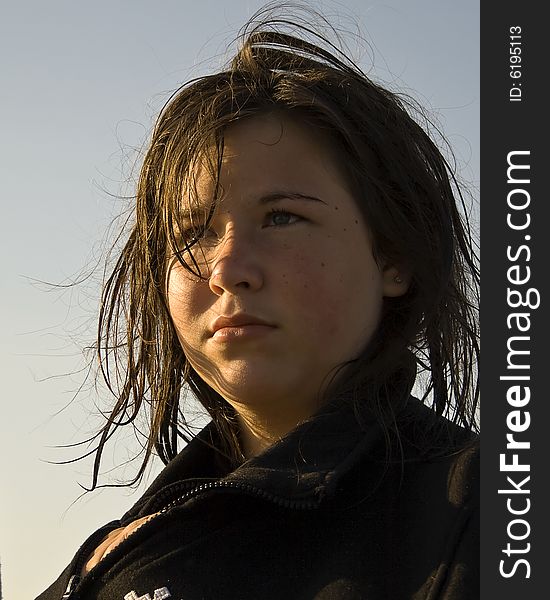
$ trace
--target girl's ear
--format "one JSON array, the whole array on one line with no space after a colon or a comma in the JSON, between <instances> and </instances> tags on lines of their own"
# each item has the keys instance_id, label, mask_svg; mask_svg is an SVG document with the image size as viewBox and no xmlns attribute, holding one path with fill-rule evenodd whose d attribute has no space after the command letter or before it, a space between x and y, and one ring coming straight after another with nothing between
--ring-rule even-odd
<instances>
[{"instance_id":1,"label":"girl's ear","mask_svg":"<svg viewBox=\"0 0 550 600\"><path fill-rule=\"evenodd\" d=\"M383 297L398 297L404 295L407 291L409 287L411 279L411 274L405 269L400 269L399 267L391 265L384 266L382 271L383 285Z\"/></svg>"}]
</instances>

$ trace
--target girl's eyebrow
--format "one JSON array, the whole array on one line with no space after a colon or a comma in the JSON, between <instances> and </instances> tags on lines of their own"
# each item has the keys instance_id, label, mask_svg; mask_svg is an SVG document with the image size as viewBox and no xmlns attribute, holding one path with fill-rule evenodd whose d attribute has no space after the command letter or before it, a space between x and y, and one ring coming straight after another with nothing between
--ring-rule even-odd
<instances>
[{"instance_id":1,"label":"girl's eyebrow","mask_svg":"<svg viewBox=\"0 0 550 600\"><path fill-rule=\"evenodd\" d=\"M323 200L317 197L297 192L285 191L276 191L260 196L258 201L262 205L276 202L287 199L294 200L303 200L315 202L319 202L326 205L327 203ZM193 222L205 219L209 213L207 208L194 207L192 210L186 210L183 214L183 220Z\"/></svg>"},{"instance_id":2,"label":"girl's eyebrow","mask_svg":"<svg viewBox=\"0 0 550 600\"><path fill-rule=\"evenodd\" d=\"M303 200L319 202L326 204L325 201L317 197L309 195L296 192L284 191L277 191L261 196L259 199L260 204L266 204L271 202L275 202L286 199L297 200Z\"/></svg>"}]
</instances>

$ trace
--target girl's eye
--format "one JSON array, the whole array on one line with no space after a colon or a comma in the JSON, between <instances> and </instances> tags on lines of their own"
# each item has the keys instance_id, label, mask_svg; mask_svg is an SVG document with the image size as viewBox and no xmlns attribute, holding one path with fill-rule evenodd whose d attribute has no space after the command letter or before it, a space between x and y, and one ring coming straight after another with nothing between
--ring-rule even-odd
<instances>
[{"instance_id":1,"label":"girl's eye","mask_svg":"<svg viewBox=\"0 0 550 600\"><path fill-rule=\"evenodd\" d=\"M210 228L202 231L195 228L190 228L184 230L176 236L177 245L181 250L187 246L191 247L198 243L211 243L217 239L217 234Z\"/></svg>"},{"instance_id":2,"label":"girl's eye","mask_svg":"<svg viewBox=\"0 0 550 600\"><path fill-rule=\"evenodd\" d=\"M291 225L303 219L298 216L290 212L280 209L272 209L268 216L268 220L269 226L276 226L274 227L282 226Z\"/></svg>"}]
</instances>

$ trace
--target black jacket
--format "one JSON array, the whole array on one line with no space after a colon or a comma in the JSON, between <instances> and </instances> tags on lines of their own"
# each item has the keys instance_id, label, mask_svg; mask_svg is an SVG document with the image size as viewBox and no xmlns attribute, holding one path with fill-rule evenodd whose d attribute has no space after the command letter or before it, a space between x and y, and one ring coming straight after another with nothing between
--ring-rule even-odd
<instances>
[{"instance_id":1,"label":"black jacket","mask_svg":"<svg viewBox=\"0 0 550 600\"><path fill-rule=\"evenodd\" d=\"M413 599L474 600L479 597L479 473L477 440L468 433L437 417L414 398L407 400L388 438L374 419L362 414L359 419L350 405L329 406L271 448L232 471L208 444L216 445L217 434L210 424L168 465L134 507L121 520L110 523L89 538L60 577L38 600L61 600L68 587L70 600L152 600L247 599L390 600ZM81 582L71 576L81 570L82 563L110 530L166 508L105 557Z\"/></svg>"}]
</instances>

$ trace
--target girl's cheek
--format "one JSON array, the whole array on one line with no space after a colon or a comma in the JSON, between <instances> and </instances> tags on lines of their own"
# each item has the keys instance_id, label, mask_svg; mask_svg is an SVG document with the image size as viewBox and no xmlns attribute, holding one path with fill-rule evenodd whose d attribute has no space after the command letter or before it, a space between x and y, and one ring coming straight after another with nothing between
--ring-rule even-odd
<instances>
[{"instance_id":1,"label":"girl's cheek","mask_svg":"<svg viewBox=\"0 0 550 600\"><path fill-rule=\"evenodd\" d=\"M174 305L181 309L187 308L190 309L196 304L200 302L201 296L203 296L208 285L204 281L199 279L194 275L187 272L183 267L178 266L173 268L168 278L168 295L170 306Z\"/></svg>"},{"instance_id":2,"label":"girl's cheek","mask_svg":"<svg viewBox=\"0 0 550 600\"><path fill-rule=\"evenodd\" d=\"M302 262L296 259L294 271L283 273L281 278L283 290L282 302L295 309L308 324L310 330L315 333L322 331L323 335L337 334L341 329L346 309L345 300L346 295L336 273L331 271L329 260L314 257L306 268Z\"/></svg>"}]
</instances>

